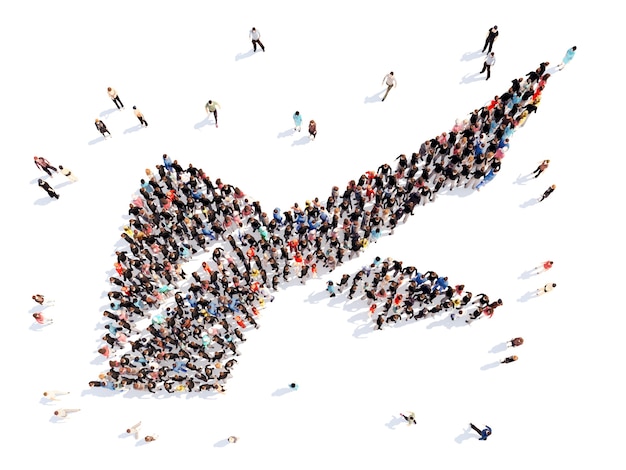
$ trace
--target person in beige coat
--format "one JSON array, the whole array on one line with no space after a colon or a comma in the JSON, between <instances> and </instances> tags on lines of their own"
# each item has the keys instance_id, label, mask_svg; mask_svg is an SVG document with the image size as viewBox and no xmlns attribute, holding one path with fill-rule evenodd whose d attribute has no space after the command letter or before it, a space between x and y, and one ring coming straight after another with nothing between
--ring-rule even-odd
<instances>
[{"instance_id":1,"label":"person in beige coat","mask_svg":"<svg viewBox=\"0 0 626 470\"><path fill-rule=\"evenodd\" d=\"M79 180L78 179L69 169L65 168L61 165L59 165L59 169L64 176L68 178L71 182L75 182Z\"/></svg>"},{"instance_id":2,"label":"person in beige coat","mask_svg":"<svg viewBox=\"0 0 626 470\"><path fill-rule=\"evenodd\" d=\"M118 110L123 109L124 109L124 105L123 105L121 100L115 89L111 87L108 87L107 90L108 95L114 103L116 106Z\"/></svg>"},{"instance_id":3,"label":"person in beige coat","mask_svg":"<svg viewBox=\"0 0 626 470\"><path fill-rule=\"evenodd\" d=\"M43 392L43 396L50 400L54 401L58 401L57 396L60 395L65 395L71 393L69 392L55 390L51 390L49 391L45 391Z\"/></svg>"},{"instance_id":4,"label":"person in beige coat","mask_svg":"<svg viewBox=\"0 0 626 470\"><path fill-rule=\"evenodd\" d=\"M54 416L58 417L59 418L64 418L68 417L68 414L80 411L80 409L69 409L61 408L54 411Z\"/></svg>"},{"instance_id":5,"label":"person in beige coat","mask_svg":"<svg viewBox=\"0 0 626 470\"><path fill-rule=\"evenodd\" d=\"M149 125L148 124L140 110L135 106L133 106L134 113L135 115L138 119L142 126L146 127Z\"/></svg>"},{"instance_id":6,"label":"person in beige coat","mask_svg":"<svg viewBox=\"0 0 626 470\"><path fill-rule=\"evenodd\" d=\"M141 421L140 421L126 430L127 433L135 436L135 440L139 438L139 430L141 426Z\"/></svg>"}]
</instances>

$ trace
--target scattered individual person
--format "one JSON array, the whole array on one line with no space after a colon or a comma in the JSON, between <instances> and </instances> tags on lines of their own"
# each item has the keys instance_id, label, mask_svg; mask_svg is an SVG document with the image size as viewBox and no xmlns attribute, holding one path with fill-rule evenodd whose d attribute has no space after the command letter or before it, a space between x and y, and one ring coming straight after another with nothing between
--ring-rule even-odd
<instances>
[{"instance_id":1,"label":"scattered individual person","mask_svg":"<svg viewBox=\"0 0 626 470\"><path fill-rule=\"evenodd\" d=\"M487 54L491 53L493 45L499 34L498 28L497 26L493 26L493 27L489 29L482 51L480 51L484 53L487 49Z\"/></svg>"},{"instance_id":2,"label":"scattered individual person","mask_svg":"<svg viewBox=\"0 0 626 470\"><path fill-rule=\"evenodd\" d=\"M400 413L400 416L406 421L408 426L412 425L413 424L417 424L415 418L415 414L414 412L410 412L406 415Z\"/></svg>"},{"instance_id":3,"label":"scattered individual person","mask_svg":"<svg viewBox=\"0 0 626 470\"><path fill-rule=\"evenodd\" d=\"M123 105L121 100L115 89L111 87L108 87L107 90L108 95L114 103L116 106L118 110L123 109L124 109L124 105Z\"/></svg>"},{"instance_id":4,"label":"scattered individual person","mask_svg":"<svg viewBox=\"0 0 626 470\"><path fill-rule=\"evenodd\" d=\"M561 70L574 58L577 48L576 46L571 47L573 48L568 49L562 61L558 66L558 69Z\"/></svg>"},{"instance_id":5,"label":"scattered individual person","mask_svg":"<svg viewBox=\"0 0 626 470\"><path fill-rule=\"evenodd\" d=\"M491 68L495 63L496 59L495 58L495 54L494 52L490 52L487 56L484 62L482 70L481 69L480 74L484 73L486 71L487 73L486 80L489 80L491 73Z\"/></svg>"},{"instance_id":6,"label":"scattered individual person","mask_svg":"<svg viewBox=\"0 0 626 470\"><path fill-rule=\"evenodd\" d=\"M294 124L295 125L294 130L298 131L299 133L301 130L302 121L302 117L299 112L300 111L296 111L293 116Z\"/></svg>"},{"instance_id":7,"label":"scattered individual person","mask_svg":"<svg viewBox=\"0 0 626 470\"><path fill-rule=\"evenodd\" d=\"M485 426L484 430L483 428L482 430L475 426L474 424L470 423L471 428L475 431L481 436L478 440L487 440L488 437L492 434L492 430L489 426Z\"/></svg>"},{"instance_id":8,"label":"scattered individual person","mask_svg":"<svg viewBox=\"0 0 626 470\"><path fill-rule=\"evenodd\" d=\"M139 430L141 426L141 421L139 421L139 422L132 426L125 431L129 434L130 434L134 435L136 440L139 439Z\"/></svg>"},{"instance_id":9,"label":"scattered individual person","mask_svg":"<svg viewBox=\"0 0 626 470\"><path fill-rule=\"evenodd\" d=\"M517 337L515 338L514 338L508 342L507 343L507 348L510 347L517 347L521 346L524 342L523 338L521 337Z\"/></svg>"},{"instance_id":10,"label":"scattered individual person","mask_svg":"<svg viewBox=\"0 0 626 470\"><path fill-rule=\"evenodd\" d=\"M294 383L290 383L289 385L289 389L290 388L294 390L298 390L299 387L298 384Z\"/></svg>"},{"instance_id":11,"label":"scattered individual person","mask_svg":"<svg viewBox=\"0 0 626 470\"><path fill-rule=\"evenodd\" d=\"M105 134L108 134L108 136L111 136L111 134L108 130L104 122L96 118L95 121L95 126L105 139L107 138Z\"/></svg>"},{"instance_id":12,"label":"scattered individual person","mask_svg":"<svg viewBox=\"0 0 626 470\"><path fill-rule=\"evenodd\" d=\"M45 190L50 198L54 198L59 199L59 196L54 190L48 183L41 179L38 179L38 184L41 188Z\"/></svg>"},{"instance_id":13,"label":"scattered individual person","mask_svg":"<svg viewBox=\"0 0 626 470\"><path fill-rule=\"evenodd\" d=\"M308 129L309 133L309 136L310 140L315 140L317 134L317 130L316 123L314 120L310 120Z\"/></svg>"},{"instance_id":14,"label":"scattered individual person","mask_svg":"<svg viewBox=\"0 0 626 470\"><path fill-rule=\"evenodd\" d=\"M54 171L55 173L58 172L57 168L51 165L49 161L43 157L39 157L35 156L34 158L34 162L36 166L47 174L49 175L47 176L53 177L53 176L50 170Z\"/></svg>"},{"instance_id":15,"label":"scattered individual person","mask_svg":"<svg viewBox=\"0 0 626 470\"><path fill-rule=\"evenodd\" d=\"M547 159L542 161L539 165L533 172L535 178L536 178L548 168L550 161L551 160Z\"/></svg>"},{"instance_id":16,"label":"scattered individual person","mask_svg":"<svg viewBox=\"0 0 626 470\"><path fill-rule=\"evenodd\" d=\"M149 125L148 124L140 110L138 110L136 106L133 106L134 113L137 118L142 126L146 127Z\"/></svg>"},{"instance_id":17,"label":"scattered individual person","mask_svg":"<svg viewBox=\"0 0 626 470\"><path fill-rule=\"evenodd\" d=\"M68 414L78 412L81 410L79 409L71 409L61 408L54 411L54 416L61 418L65 418L68 417Z\"/></svg>"},{"instance_id":18,"label":"scattered individual person","mask_svg":"<svg viewBox=\"0 0 626 470\"><path fill-rule=\"evenodd\" d=\"M33 317L37 323L42 324L40 325L45 325L53 323L53 319L46 317L40 312L35 312L37 313L33 313Z\"/></svg>"},{"instance_id":19,"label":"scattered individual person","mask_svg":"<svg viewBox=\"0 0 626 470\"><path fill-rule=\"evenodd\" d=\"M539 296L552 291L556 286L556 283L547 283L541 288L536 290L536 295Z\"/></svg>"},{"instance_id":20,"label":"scattered individual person","mask_svg":"<svg viewBox=\"0 0 626 470\"><path fill-rule=\"evenodd\" d=\"M514 362L518 360L518 358L516 355L512 355L512 356L507 357L500 361L500 363L505 363L503 364Z\"/></svg>"},{"instance_id":21,"label":"scattered individual person","mask_svg":"<svg viewBox=\"0 0 626 470\"><path fill-rule=\"evenodd\" d=\"M205 111L206 110L208 114L212 113L214 117L215 121L215 125L217 129L218 126L218 117L217 108L221 108L221 107L218 102L217 102L210 100L206 103L205 107Z\"/></svg>"},{"instance_id":22,"label":"scattered individual person","mask_svg":"<svg viewBox=\"0 0 626 470\"><path fill-rule=\"evenodd\" d=\"M546 271L552 268L554 263L554 262L549 260L544 262L539 266L536 267L532 270L537 274Z\"/></svg>"},{"instance_id":23,"label":"scattered individual person","mask_svg":"<svg viewBox=\"0 0 626 470\"><path fill-rule=\"evenodd\" d=\"M548 188L538 200L540 202L549 197L556 188L556 185L553 184Z\"/></svg>"},{"instance_id":24,"label":"scattered individual person","mask_svg":"<svg viewBox=\"0 0 626 470\"><path fill-rule=\"evenodd\" d=\"M229 436L228 438L228 442L231 443L236 443L238 441L238 437L234 436Z\"/></svg>"},{"instance_id":25,"label":"scattered individual person","mask_svg":"<svg viewBox=\"0 0 626 470\"><path fill-rule=\"evenodd\" d=\"M260 33L254 26L250 31L249 36L252 42L253 47L253 51L256 52L257 48L257 43L261 48L265 53L265 48L261 41L260 40Z\"/></svg>"},{"instance_id":26,"label":"scattered individual person","mask_svg":"<svg viewBox=\"0 0 626 470\"><path fill-rule=\"evenodd\" d=\"M51 299L45 300L44 296L40 294L36 294L32 296L32 299L37 303L41 305L52 305L56 302L55 301Z\"/></svg>"},{"instance_id":27,"label":"scattered individual person","mask_svg":"<svg viewBox=\"0 0 626 470\"><path fill-rule=\"evenodd\" d=\"M70 392L54 390L50 390L52 391L45 391L43 392L43 396L52 401L58 401L57 396L69 394Z\"/></svg>"},{"instance_id":28,"label":"scattered individual person","mask_svg":"<svg viewBox=\"0 0 626 470\"><path fill-rule=\"evenodd\" d=\"M78 178L73 174L71 170L68 169L61 165L59 165L59 169L62 174L72 182L74 182L78 181Z\"/></svg>"},{"instance_id":29,"label":"scattered individual person","mask_svg":"<svg viewBox=\"0 0 626 470\"><path fill-rule=\"evenodd\" d=\"M383 85L384 83L387 87L387 88L383 97L381 101L383 101L383 103L388 95L388 94L391 89L397 86L397 81L394 75L394 71L392 71L386 75L385 76L383 80Z\"/></svg>"},{"instance_id":30,"label":"scattered individual person","mask_svg":"<svg viewBox=\"0 0 626 470\"><path fill-rule=\"evenodd\" d=\"M147 435L144 437L144 441L147 442L152 442L156 440L159 436L155 434L151 434L153 435Z\"/></svg>"}]
</instances>

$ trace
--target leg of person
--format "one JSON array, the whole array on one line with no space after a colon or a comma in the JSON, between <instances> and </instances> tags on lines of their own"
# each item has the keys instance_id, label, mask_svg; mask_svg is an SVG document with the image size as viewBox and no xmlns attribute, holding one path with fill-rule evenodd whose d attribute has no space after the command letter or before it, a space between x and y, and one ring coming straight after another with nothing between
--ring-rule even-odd
<instances>
[{"instance_id":1,"label":"leg of person","mask_svg":"<svg viewBox=\"0 0 626 470\"><path fill-rule=\"evenodd\" d=\"M482 70L480 72L481 74L484 73L487 67L487 66L486 62L484 62Z\"/></svg>"},{"instance_id":2,"label":"leg of person","mask_svg":"<svg viewBox=\"0 0 626 470\"><path fill-rule=\"evenodd\" d=\"M257 48L256 43L257 41L256 40L252 40L253 52L256 52L256 46Z\"/></svg>"},{"instance_id":3,"label":"leg of person","mask_svg":"<svg viewBox=\"0 0 626 470\"><path fill-rule=\"evenodd\" d=\"M217 108L213 113L215 121L216 127L218 127L218 117Z\"/></svg>"},{"instance_id":4,"label":"leg of person","mask_svg":"<svg viewBox=\"0 0 626 470\"><path fill-rule=\"evenodd\" d=\"M265 52L265 48L261 41L259 40L257 41L259 45L263 51L264 52Z\"/></svg>"},{"instance_id":5,"label":"leg of person","mask_svg":"<svg viewBox=\"0 0 626 470\"><path fill-rule=\"evenodd\" d=\"M482 436L482 431L474 425L471 422L470 424L471 428L475 431L480 435Z\"/></svg>"},{"instance_id":6,"label":"leg of person","mask_svg":"<svg viewBox=\"0 0 626 470\"><path fill-rule=\"evenodd\" d=\"M387 89L381 101L385 101L385 100L388 95L388 94L392 87L392 85L388 85Z\"/></svg>"},{"instance_id":7,"label":"leg of person","mask_svg":"<svg viewBox=\"0 0 626 470\"><path fill-rule=\"evenodd\" d=\"M487 74L486 80L489 80L490 76L490 69L491 67L492 66L488 65L486 70Z\"/></svg>"}]
</instances>

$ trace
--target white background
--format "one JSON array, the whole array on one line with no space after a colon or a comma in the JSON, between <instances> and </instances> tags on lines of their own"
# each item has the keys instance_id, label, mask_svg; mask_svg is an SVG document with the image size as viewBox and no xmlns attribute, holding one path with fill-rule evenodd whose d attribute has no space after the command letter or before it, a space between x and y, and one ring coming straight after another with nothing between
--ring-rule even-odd
<instances>
[{"instance_id":1,"label":"white background","mask_svg":"<svg viewBox=\"0 0 626 470\"><path fill-rule=\"evenodd\" d=\"M1 395L4 412L2 461L24 469L42 465L101 468L123 465L283 468L376 468L382 465L439 468L529 468L623 468L624 394L621 338L624 332L623 291L623 177L621 49L625 40L614 2L524 2L345 2L241 1L233 2L113 2L13 2L0 8L1 73L0 150L4 163L3 200L3 337L0 345L4 366ZM323 279L282 287L273 304L262 313L259 330L249 332L225 395L179 394L160 397L89 390L86 384L107 368L99 354L108 281L129 203L147 169L159 164L163 153L241 188L268 211L318 196L325 201L332 189L403 153L410 155L424 141L452 128L453 122L508 89L510 82L549 60L551 72L572 45L579 46L575 58L563 72L552 73L538 111L514 136L498 176L481 191L444 194L355 260ZM366 305L327 299L325 281L357 270L376 256L392 256L424 271L432 269L475 292L504 300L492 319L464 325L438 318L371 333L366 326ZM70 168L81 180L71 185L60 175L49 180L62 197L51 201L35 182L43 175L33 164L33 154ZM491 81L478 76L485 33L496 23L500 31ZM32 322L35 292L57 299L45 312L55 323L40 329ZM290 134L294 110L318 122L318 139L309 143L305 132ZM516 364L495 365L508 354L501 344L515 336L525 337ZM143 446L123 431L142 419L142 433L157 433L160 440ZM209 98L221 103L219 130L206 120L203 105ZM399 85L381 104L381 79L393 69ZM247 32L256 25L268 52L252 54ZM529 277L522 274L548 258L556 262L550 273ZM468 430L469 421L494 428L487 443ZM63 423L50 418L56 406L82 409ZM71 390L57 405L42 398L45 389ZM105 93L108 86L116 88L127 109L118 112ZM551 167L535 181L522 181L546 157ZM114 137L102 142L92 122L102 118ZM528 294L548 282L557 282L557 290L538 299ZM140 130L131 106L141 108L150 126ZM406 427L398 413L415 411L418 426ZM541 205L534 202L551 183L558 187ZM282 393L291 380L301 384L298 392ZM231 433L241 438L236 445L223 445Z\"/></svg>"}]
</instances>

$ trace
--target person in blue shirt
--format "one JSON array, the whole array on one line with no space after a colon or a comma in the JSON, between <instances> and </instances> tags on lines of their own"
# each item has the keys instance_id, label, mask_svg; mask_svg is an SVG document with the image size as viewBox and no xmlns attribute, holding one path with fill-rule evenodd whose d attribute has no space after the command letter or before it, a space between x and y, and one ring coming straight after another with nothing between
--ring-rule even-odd
<instances>
[{"instance_id":1,"label":"person in blue shirt","mask_svg":"<svg viewBox=\"0 0 626 470\"><path fill-rule=\"evenodd\" d=\"M299 132L301 131L302 121L302 117L299 112L300 111L296 111L293 116L294 124L295 125L294 130L298 131Z\"/></svg>"},{"instance_id":2,"label":"person in blue shirt","mask_svg":"<svg viewBox=\"0 0 626 470\"><path fill-rule=\"evenodd\" d=\"M480 440L484 440L486 441L488 437L492 434L492 430L489 426L485 426L485 428L481 430L477 427L474 424L470 423L471 428L475 431L482 436L478 439Z\"/></svg>"},{"instance_id":3,"label":"person in blue shirt","mask_svg":"<svg viewBox=\"0 0 626 470\"><path fill-rule=\"evenodd\" d=\"M571 47L573 48L568 49L562 61L558 66L559 70L561 70L574 58L576 50L576 46Z\"/></svg>"}]
</instances>

